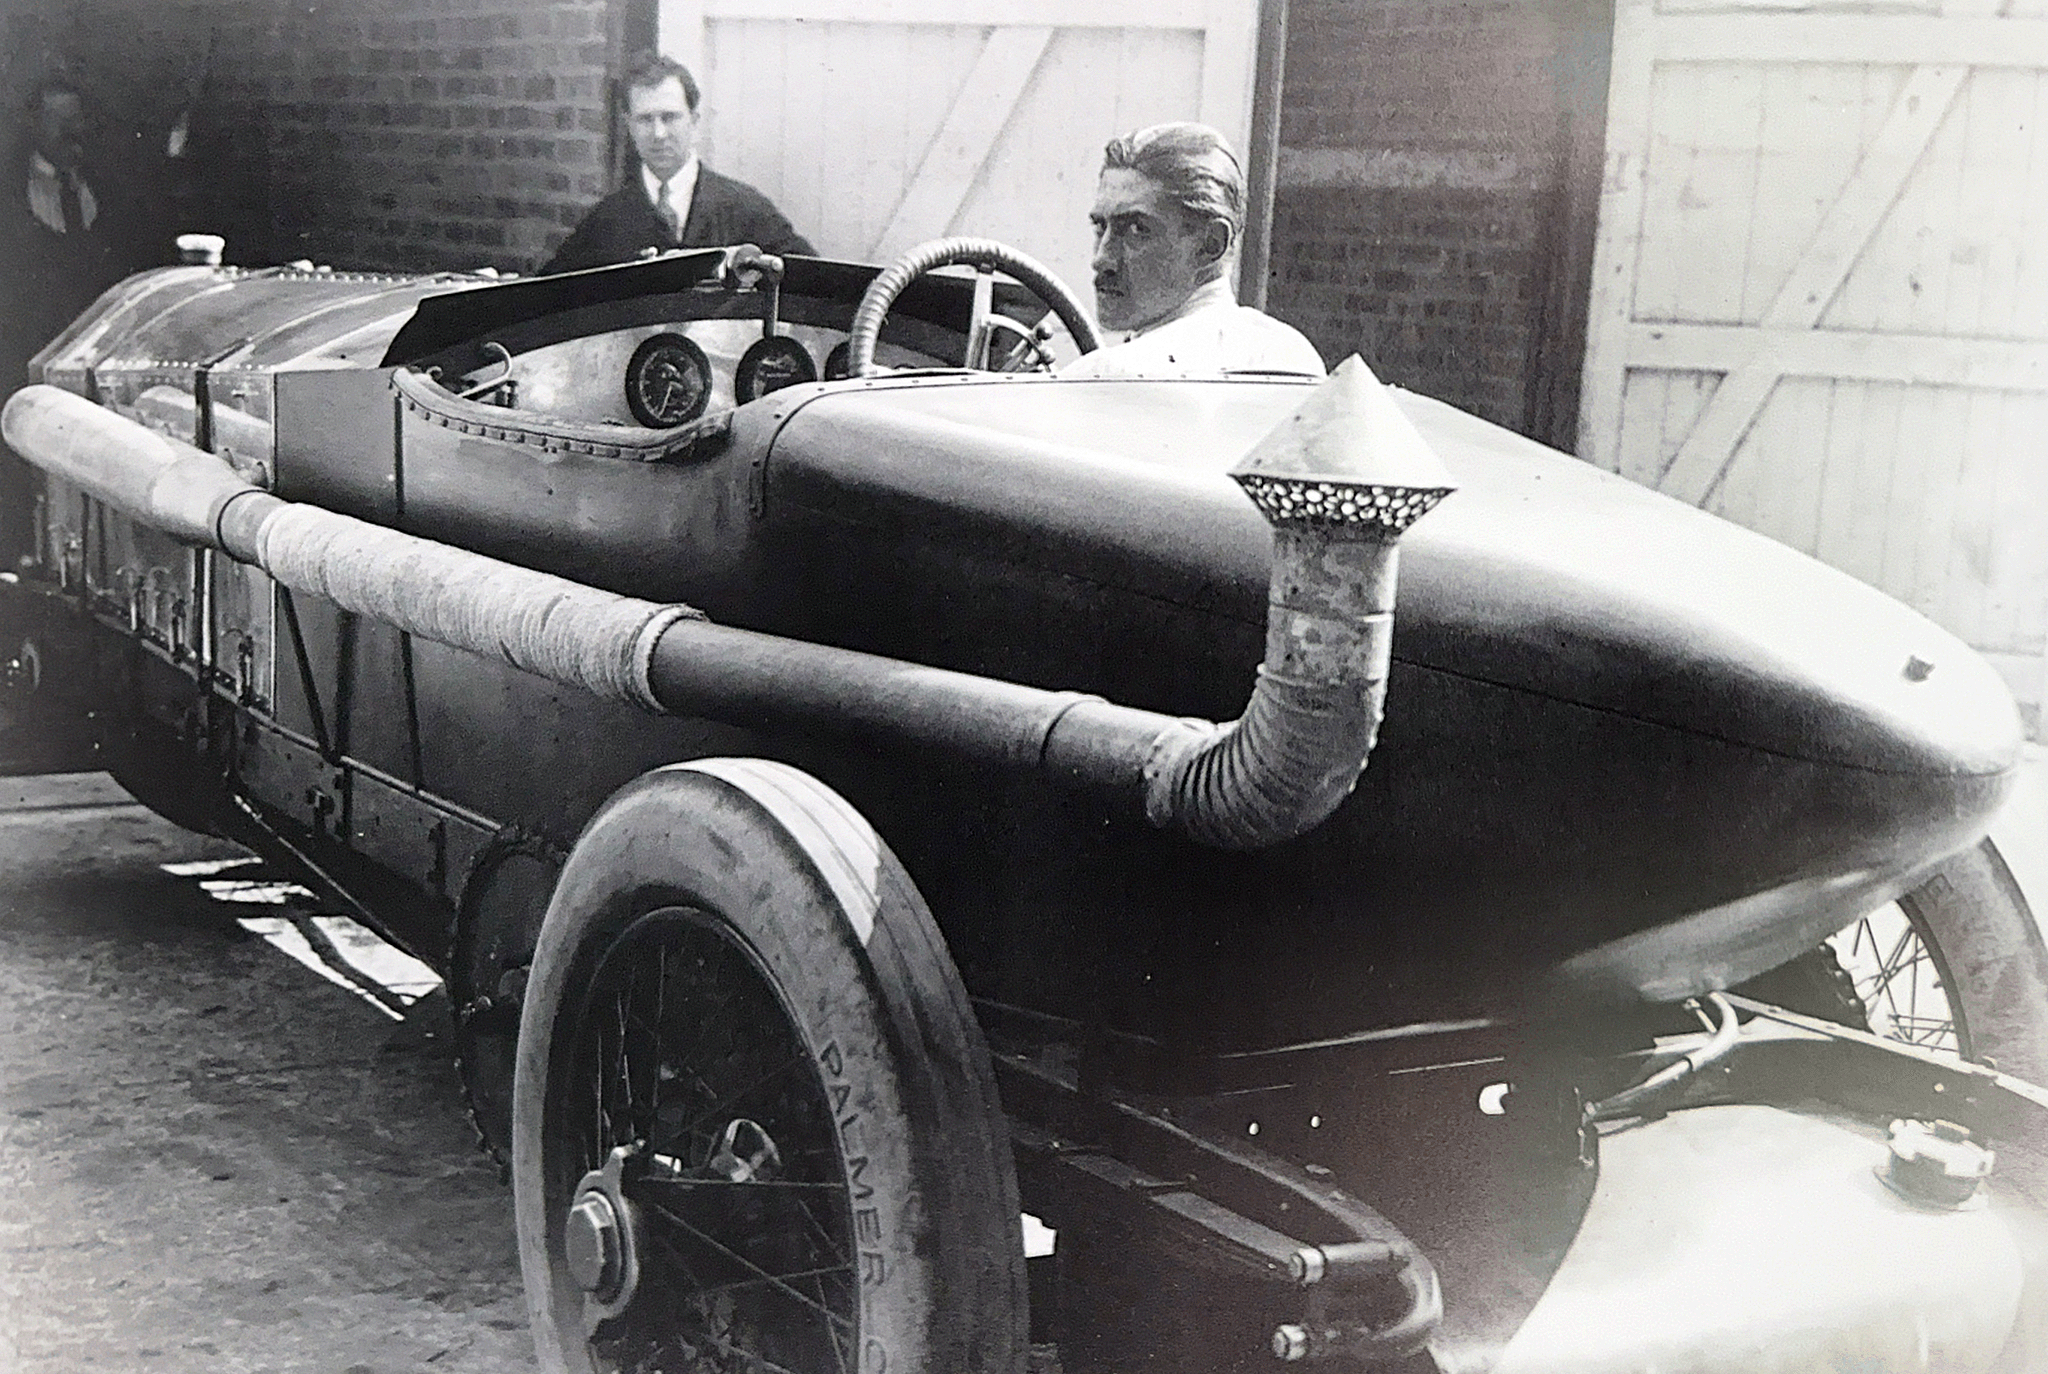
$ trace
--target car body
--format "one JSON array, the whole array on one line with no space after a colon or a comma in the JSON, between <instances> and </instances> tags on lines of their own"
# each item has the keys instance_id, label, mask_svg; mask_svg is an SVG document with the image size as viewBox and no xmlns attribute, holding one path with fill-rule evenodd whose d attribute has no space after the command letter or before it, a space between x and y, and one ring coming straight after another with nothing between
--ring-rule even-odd
<instances>
[{"instance_id":1,"label":"car body","mask_svg":"<svg viewBox=\"0 0 2048 1374\"><path fill-rule=\"evenodd\" d=\"M1242 848L1192 840L1019 750L977 714L989 683L1062 726L1081 699L1158 718L1232 721L1261 680L1275 535L1230 474L1319 392L1313 378L1078 380L951 368L976 322L973 281L932 276L903 291L880 338L892 371L745 394L743 353L763 335L795 338L809 367L850 331L874 270L794 258L765 268L714 251L528 282L179 267L124 282L37 358L38 381L226 464L247 487L371 530L317 585L362 587L360 605L227 555L228 497L180 538L67 467L47 478L35 551L4 605L16 642L34 646L36 709L80 726L122 780L173 818L240 838L337 897L451 979L480 1115L506 1115L516 1012L557 880L656 770L690 760L765 759L820 781L874 827L929 907L995 1056L1028 1206L1070 1236L1060 1356L1070 1371L1153 1357L1181 1369L1302 1358L1371 1364L1428 1351L1442 1369L1805 1368L1824 1357L1902 1368L1917 1340L1962 1369L2048 1357L2021 1317L2045 1283L2024 1183L2048 1099L2015 1078L1901 1049L1802 1015L1744 1010L1749 1039L1655 1111L1601 1113L1633 1076L1692 1051L1683 1005L1807 959L1829 934L1898 898L1937 942L1943 891L2002 872L1977 842L2017 774L2018 716L1996 675L1963 644L1898 604L1798 554L1418 395L1387 398L1458 489L1402 536L1383 724L1366 768L1323 820ZM675 607L735 634L718 651L645 660L657 701L610 700L488 639L454 644L363 607L418 599L379 580L417 548L427 582L543 574L578 592ZM1323 1313L1257 1239L1147 1202L1185 1191L1280 1235L1288 1205L1351 1215L1317 1189L1334 1168L1345 1192L1432 1262L1443 1288L1429 1331L1395 1343L1392 1322ZM1971 1209L1915 1209L1871 1178L1888 1160L1884 1118L1933 1119L1956 1089L2009 1163ZM2035 980L1987 999L1979 1036L2009 1072L2048 1077L2036 997L2048 960L2009 911L2001 955ZM1231 1261L1204 1268L1168 1242L1192 1229ZM1638 1320L1674 1294L1697 1300L1683 1321ZM1176 1131L1208 1152L1175 1184ZM1846 1235L1868 1257L1817 1283ZM1143 1177L1109 1183L1073 1140Z\"/></svg>"}]
</instances>

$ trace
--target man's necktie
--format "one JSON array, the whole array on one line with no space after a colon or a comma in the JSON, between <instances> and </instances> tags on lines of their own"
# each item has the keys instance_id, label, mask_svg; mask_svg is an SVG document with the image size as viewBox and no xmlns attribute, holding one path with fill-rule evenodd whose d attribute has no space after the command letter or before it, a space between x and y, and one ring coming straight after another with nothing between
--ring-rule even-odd
<instances>
[{"instance_id":1,"label":"man's necktie","mask_svg":"<svg viewBox=\"0 0 2048 1374\"><path fill-rule=\"evenodd\" d=\"M680 242L680 225L676 211L669 197L669 182L665 180L658 185L655 203L656 213L664 225L667 233L668 244L672 246Z\"/></svg>"},{"instance_id":2,"label":"man's necktie","mask_svg":"<svg viewBox=\"0 0 2048 1374\"><path fill-rule=\"evenodd\" d=\"M70 170L59 174L60 207L63 223L61 231L68 234L82 232L88 227L85 223L81 197L76 176Z\"/></svg>"}]
</instances>

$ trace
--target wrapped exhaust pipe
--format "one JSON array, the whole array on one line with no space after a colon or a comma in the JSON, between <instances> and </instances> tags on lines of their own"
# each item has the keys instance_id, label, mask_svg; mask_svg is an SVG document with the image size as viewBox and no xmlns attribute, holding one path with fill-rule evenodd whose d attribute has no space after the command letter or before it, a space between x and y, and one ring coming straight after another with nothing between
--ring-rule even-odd
<instances>
[{"instance_id":1,"label":"wrapped exhaust pipe","mask_svg":"<svg viewBox=\"0 0 2048 1374\"><path fill-rule=\"evenodd\" d=\"M1231 473L1275 528L1265 651L1253 697L1239 720L1194 738L1165 741L1147 768L1147 812L1156 824L1170 824L1204 843L1228 849L1256 848L1320 824L1353 788L1377 739L1389 673L1400 535L1455 487L1448 473L1356 355L1345 360L1307 403L1250 452Z\"/></svg>"},{"instance_id":2,"label":"wrapped exhaust pipe","mask_svg":"<svg viewBox=\"0 0 2048 1374\"><path fill-rule=\"evenodd\" d=\"M692 608L628 598L311 506L285 502L242 480L219 459L52 386L28 386L8 400L0 430L19 454L136 519L265 570L284 585L409 632L620 702L747 727L824 729L1042 774L1067 785L1113 794L1154 823L1205 844L1245 850L1277 843L1320 825L1351 790L1372 746L1385 697L1398 536L1454 484L1363 363L1350 358L1232 473L1276 527L1266 658L1245 716L1227 725L1188 721L1104 702L711 623Z\"/></svg>"},{"instance_id":3,"label":"wrapped exhaust pipe","mask_svg":"<svg viewBox=\"0 0 2048 1374\"><path fill-rule=\"evenodd\" d=\"M1364 363L1347 358L1302 406L1249 452L1231 473L1275 529L1265 654L1251 700L1241 718L1227 725L1182 721L1142 739L1128 737L1115 707L1083 701L1057 722L1048 741L1048 761L1055 773L1108 773L1135 767L1143 777L1144 808L1151 823L1221 849L1256 849L1304 834L1330 816L1354 787L1375 741L1385 699L1391 648L1399 537L1457 485Z\"/></svg>"}]
</instances>

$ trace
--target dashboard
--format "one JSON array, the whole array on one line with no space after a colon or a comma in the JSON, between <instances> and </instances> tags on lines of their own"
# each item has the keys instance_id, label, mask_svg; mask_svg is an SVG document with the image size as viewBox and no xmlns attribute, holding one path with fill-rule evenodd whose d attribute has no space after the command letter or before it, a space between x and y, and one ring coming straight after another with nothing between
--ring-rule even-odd
<instances>
[{"instance_id":1,"label":"dashboard","mask_svg":"<svg viewBox=\"0 0 2048 1374\"><path fill-rule=\"evenodd\" d=\"M785 386L843 375L847 338L860 297L878 268L805 258L780 259L781 274L729 271L726 250L710 250L550 277L531 278L428 297L394 337L383 362L417 368L459 398L573 422L661 431L748 403ZM974 279L933 273L903 290L883 327L875 360L891 368L958 368L964 353L973 310ZM999 293L996 308L1032 323L1044 309L1020 287Z\"/></svg>"},{"instance_id":2,"label":"dashboard","mask_svg":"<svg viewBox=\"0 0 2048 1374\"><path fill-rule=\"evenodd\" d=\"M494 350L482 366L442 381L451 390L490 403L584 422L669 428L752 401L783 387L842 373L846 332L825 326L780 323L774 335L765 336L759 319L681 319L608 330L499 356ZM878 362L894 367L944 367L958 362L893 343L878 347Z\"/></svg>"}]
</instances>

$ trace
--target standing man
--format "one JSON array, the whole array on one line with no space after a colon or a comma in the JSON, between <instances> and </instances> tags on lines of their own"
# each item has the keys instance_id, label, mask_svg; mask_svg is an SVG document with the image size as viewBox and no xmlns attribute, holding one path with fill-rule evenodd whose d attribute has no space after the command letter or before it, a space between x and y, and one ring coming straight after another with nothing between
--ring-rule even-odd
<instances>
[{"instance_id":1,"label":"standing man","mask_svg":"<svg viewBox=\"0 0 2048 1374\"><path fill-rule=\"evenodd\" d=\"M1244 179L1237 158L1222 134L1204 124L1185 122L1155 125L1108 143L1090 221L1094 231L1093 278L1099 321L1107 331L1128 331L1124 339L1082 356L1061 370L1066 377L1185 377L1237 372L1278 372L1322 376L1326 367L1312 344L1291 326L1236 301L1231 283L1244 219Z\"/></svg>"},{"instance_id":2,"label":"standing man","mask_svg":"<svg viewBox=\"0 0 2048 1374\"><path fill-rule=\"evenodd\" d=\"M41 83L29 112L29 148L25 162L16 162L4 223L6 260L0 267L4 289L5 375L0 382L9 393L24 382L27 359L72 320L106 288L129 271L132 247L116 233L123 218L115 209L116 189L89 173L86 151L88 120L82 94L67 78L51 75Z\"/></svg>"},{"instance_id":3,"label":"standing man","mask_svg":"<svg viewBox=\"0 0 2048 1374\"><path fill-rule=\"evenodd\" d=\"M755 244L770 253L809 255L815 251L766 197L752 187L703 167L695 151L699 89L691 73L680 63L651 52L636 57L623 76L623 99L629 133L640 163L638 175L595 205L541 270L551 274L636 259L644 250Z\"/></svg>"},{"instance_id":4,"label":"standing man","mask_svg":"<svg viewBox=\"0 0 2048 1374\"><path fill-rule=\"evenodd\" d=\"M86 153L88 119L81 91L63 75L45 76L28 110L27 159L13 163L0 225L0 399L26 383L28 360L80 314L102 292L130 270L133 246L118 238L114 188L89 174ZM10 567L29 548L28 468L11 453L0 452L0 566Z\"/></svg>"}]
</instances>

